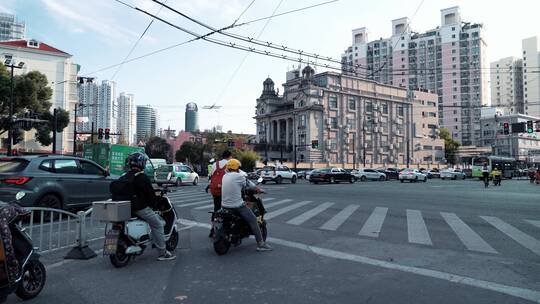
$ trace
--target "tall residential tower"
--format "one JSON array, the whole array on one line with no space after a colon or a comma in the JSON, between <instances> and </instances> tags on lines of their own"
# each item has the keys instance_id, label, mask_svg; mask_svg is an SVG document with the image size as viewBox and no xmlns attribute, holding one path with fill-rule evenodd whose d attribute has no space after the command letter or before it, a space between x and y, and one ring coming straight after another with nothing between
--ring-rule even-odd
<instances>
[{"instance_id":1,"label":"tall residential tower","mask_svg":"<svg viewBox=\"0 0 540 304\"><path fill-rule=\"evenodd\" d=\"M119 142L124 144L133 145L136 141L136 109L134 103L134 94L120 93L118 100L118 110L117 129L119 134L120 132Z\"/></svg>"},{"instance_id":2,"label":"tall residential tower","mask_svg":"<svg viewBox=\"0 0 540 304\"><path fill-rule=\"evenodd\" d=\"M0 41L18 40L25 39L25 34L26 28L25 23L16 19L15 15L0 13Z\"/></svg>"}]
</instances>

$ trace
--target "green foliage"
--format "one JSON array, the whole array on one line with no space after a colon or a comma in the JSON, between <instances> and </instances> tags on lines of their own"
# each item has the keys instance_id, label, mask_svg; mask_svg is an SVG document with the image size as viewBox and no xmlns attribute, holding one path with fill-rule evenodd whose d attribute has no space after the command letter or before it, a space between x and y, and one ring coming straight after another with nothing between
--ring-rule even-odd
<instances>
[{"instance_id":1,"label":"green foliage","mask_svg":"<svg viewBox=\"0 0 540 304\"><path fill-rule=\"evenodd\" d=\"M48 85L47 77L43 74L37 71L33 71L28 73L14 77L14 112L15 116L22 117L26 113L30 112L36 115L40 119L48 121L45 123L31 123L23 125L14 130L14 142L16 143L22 140L22 130L28 131L34 129L37 131L36 140L46 146L51 144L52 133L54 121L51 111L52 104L50 100L52 96L52 90ZM9 127L8 118L9 114L10 94L10 88L11 84L10 75L7 69L4 65L0 64L0 117L4 118L0 120L0 134L6 132ZM57 125L57 132L61 132L69 123L69 113L61 108L58 112Z\"/></svg>"},{"instance_id":2,"label":"green foliage","mask_svg":"<svg viewBox=\"0 0 540 304\"><path fill-rule=\"evenodd\" d=\"M176 151L175 156L175 161L187 163L193 165L197 164L199 165L203 165L208 162L209 159L210 145L208 145L196 142L186 141L181 145L180 149Z\"/></svg>"},{"instance_id":3,"label":"green foliage","mask_svg":"<svg viewBox=\"0 0 540 304\"><path fill-rule=\"evenodd\" d=\"M149 157L150 158L158 158L163 159L170 160L170 157L171 147L167 142L166 140L159 137L151 137L147 142L145 148L145 152Z\"/></svg>"},{"instance_id":4,"label":"green foliage","mask_svg":"<svg viewBox=\"0 0 540 304\"><path fill-rule=\"evenodd\" d=\"M453 140L449 130L445 129L446 128L442 128L439 130L439 134L440 138L444 140L445 144L445 157L450 164L454 164L456 160L456 156L457 150L461 144L457 141Z\"/></svg>"},{"instance_id":5,"label":"green foliage","mask_svg":"<svg viewBox=\"0 0 540 304\"><path fill-rule=\"evenodd\" d=\"M243 150L235 149L233 152L233 157L237 158L241 163L242 165L242 169L246 172L251 172L256 166L256 161L260 159L259 155L253 151L249 150Z\"/></svg>"}]
</instances>

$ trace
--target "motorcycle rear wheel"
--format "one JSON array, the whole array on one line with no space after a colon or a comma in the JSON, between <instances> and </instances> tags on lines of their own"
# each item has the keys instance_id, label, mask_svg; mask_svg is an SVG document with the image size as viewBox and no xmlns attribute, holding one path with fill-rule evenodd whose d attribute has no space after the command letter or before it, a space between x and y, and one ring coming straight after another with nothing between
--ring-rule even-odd
<instances>
[{"instance_id":1,"label":"motorcycle rear wheel","mask_svg":"<svg viewBox=\"0 0 540 304\"><path fill-rule=\"evenodd\" d=\"M175 250L177 248L179 240L179 234L177 230L175 229L172 233L169 239L169 240L166 241L166 249L171 252Z\"/></svg>"},{"instance_id":2,"label":"motorcycle rear wheel","mask_svg":"<svg viewBox=\"0 0 540 304\"><path fill-rule=\"evenodd\" d=\"M117 249L116 253L114 255L110 255L109 258L110 258L110 262L117 268L121 268L127 266L131 258L132 257L125 252L128 246L127 245L126 241L121 238L121 239L118 240Z\"/></svg>"},{"instance_id":3,"label":"motorcycle rear wheel","mask_svg":"<svg viewBox=\"0 0 540 304\"><path fill-rule=\"evenodd\" d=\"M23 271L23 278L19 283L15 292L18 297L24 300L32 299L38 295L44 287L46 279L46 270L43 264L38 260L33 260L28 263Z\"/></svg>"},{"instance_id":4,"label":"motorcycle rear wheel","mask_svg":"<svg viewBox=\"0 0 540 304\"><path fill-rule=\"evenodd\" d=\"M225 255L228 251L230 247L231 244L230 243L225 237L218 235L215 240L213 244L214 249L217 254L220 255Z\"/></svg>"}]
</instances>

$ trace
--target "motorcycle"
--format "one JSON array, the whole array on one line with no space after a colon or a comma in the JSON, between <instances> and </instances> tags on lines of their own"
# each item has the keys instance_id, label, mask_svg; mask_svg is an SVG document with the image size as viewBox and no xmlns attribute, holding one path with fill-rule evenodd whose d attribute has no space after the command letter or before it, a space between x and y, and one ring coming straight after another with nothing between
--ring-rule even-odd
<instances>
[{"instance_id":1,"label":"motorcycle","mask_svg":"<svg viewBox=\"0 0 540 304\"><path fill-rule=\"evenodd\" d=\"M227 253L231 245L236 247L240 245L243 238L247 238L253 234L249 225L243 218L230 209L223 208L216 212L209 212L214 214L214 228L215 234L213 242L214 251L219 255L223 255ZM267 227L266 222L264 219L265 209L261 199L256 195L264 192L255 184L249 180L247 180L249 186L244 191L244 199L252 209L256 217L264 241L266 241L267 233ZM258 184L262 183L262 178L258 178L257 183Z\"/></svg>"},{"instance_id":2,"label":"motorcycle","mask_svg":"<svg viewBox=\"0 0 540 304\"><path fill-rule=\"evenodd\" d=\"M497 175L493 177L493 185L496 186L501 186L501 176L499 175Z\"/></svg>"},{"instance_id":3,"label":"motorcycle","mask_svg":"<svg viewBox=\"0 0 540 304\"><path fill-rule=\"evenodd\" d=\"M31 239L24 229L20 227L17 223L27 218L31 212L20 213L15 211L13 218L10 218L8 226L12 237L12 244L15 258L17 259L20 271L13 282L9 282L7 274L8 274L5 252L5 247L1 246L2 263L4 268L0 270L2 277L0 280L0 303L4 302L8 295L14 292L18 297L24 300L32 299L38 295L44 287L46 279L46 270L39 258L40 256L33 244ZM9 204L16 204L25 196L25 192L18 192L14 201L7 203L0 202L1 208L9 208Z\"/></svg>"},{"instance_id":4,"label":"motorcycle","mask_svg":"<svg viewBox=\"0 0 540 304\"><path fill-rule=\"evenodd\" d=\"M110 261L115 267L120 268L128 265L131 259L143 254L146 247L152 244L150 227L147 222L136 217L133 217L123 222L112 222L110 228L107 224L103 255L109 255ZM174 251L179 243L179 236L177 224L178 217L174 207L165 195L168 191L166 187L155 190L158 192L156 205L154 209L165 221L165 233L166 249L169 251Z\"/></svg>"}]
</instances>

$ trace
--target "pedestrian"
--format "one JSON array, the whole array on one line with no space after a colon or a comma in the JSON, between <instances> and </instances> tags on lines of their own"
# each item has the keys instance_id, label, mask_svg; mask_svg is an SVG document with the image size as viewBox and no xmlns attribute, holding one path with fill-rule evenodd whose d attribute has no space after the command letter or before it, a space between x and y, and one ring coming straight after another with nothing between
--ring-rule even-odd
<instances>
[{"instance_id":1,"label":"pedestrian","mask_svg":"<svg viewBox=\"0 0 540 304\"><path fill-rule=\"evenodd\" d=\"M215 162L215 160L213 157L212 160L211 158L207 167L207 171L208 179L209 182L205 189L205 192L208 193L210 186L211 177L212 167Z\"/></svg>"},{"instance_id":2,"label":"pedestrian","mask_svg":"<svg viewBox=\"0 0 540 304\"><path fill-rule=\"evenodd\" d=\"M228 162L232 158L232 154L228 149L221 154L221 160L214 163L210 174L211 176L210 184L209 185L210 191L213 197L214 207L214 212L221 210L222 194L221 190L222 184L222 180L225 173L225 169ZM214 230L213 225L215 217L213 212L211 218L212 226L209 237L214 237Z\"/></svg>"},{"instance_id":3,"label":"pedestrian","mask_svg":"<svg viewBox=\"0 0 540 304\"><path fill-rule=\"evenodd\" d=\"M536 184L540 184L540 167L538 168L537 169L535 174Z\"/></svg>"},{"instance_id":4,"label":"pedestrian","mask_svg":"<svg viewBox=\"0 0 540 304\"><path fill-rule=\"evenodd\" d=\"M482 170L482 174L485 188L487 188L489 185L489 169L487 165L487 163L484 163Z\"/></svg>"}]
</instances>

